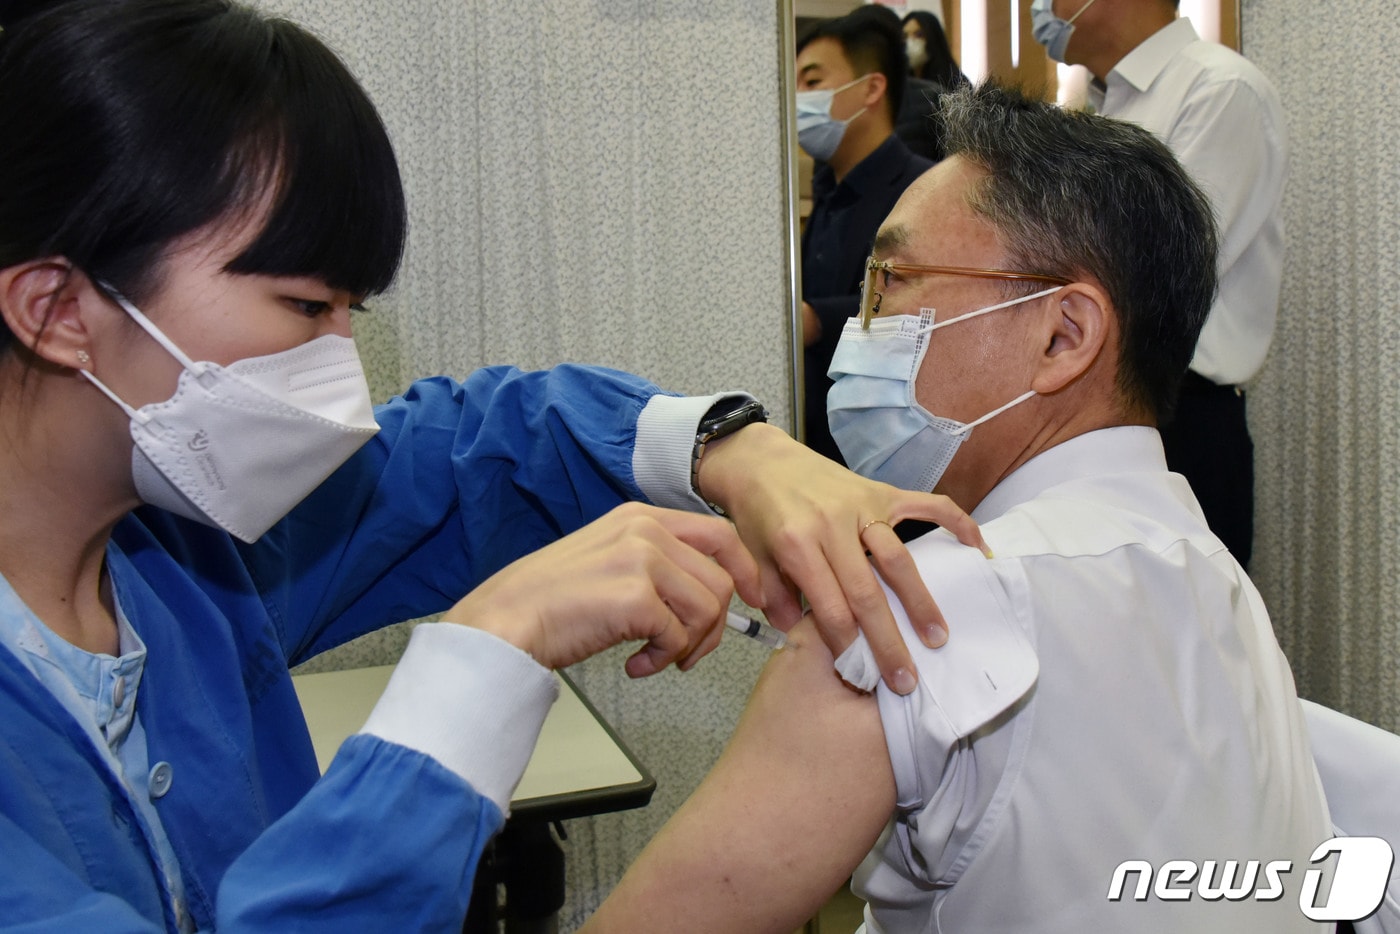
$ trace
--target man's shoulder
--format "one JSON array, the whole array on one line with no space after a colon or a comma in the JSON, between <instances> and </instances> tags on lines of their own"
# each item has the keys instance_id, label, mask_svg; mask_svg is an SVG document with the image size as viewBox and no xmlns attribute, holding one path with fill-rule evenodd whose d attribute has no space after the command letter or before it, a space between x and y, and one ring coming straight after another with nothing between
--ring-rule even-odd
<instances>
[{"instance_id":1,"label":"man's shoulder","mask_svg":"<svg viewBox=\"0 0 1400 934\"><path fill-rule=\"evenodd\" d=\"M906 180L905 187L934 166L935 162L927 157L911 151L903 176Z\"/></svg>"},{"instance_id":2,"label":"man's shoulder","mask_svg":"<svg viewBox=\"0 0 1400 934\"><path fill-rule=\"evenodd\" d=\"M1240 53L1224 45L1194 37L1168 50L1154 44L1155 37L1125 58L1109 75L1108 85L1115 90L1105 102L1105 115L1118 116L1124 107L1131 109L1141 106L1170 107L1183 106L1188 99L1235 94L1242 90L1268 109L1279 110L1281 106L1276 88L1264 72Z\"/></svg>"},{"instance_id":3,"label":"man's shoulder","mask_svg":"<svg viewBox=\"0 0 1400 934\"><path fill-rule=\"evenodd\" d=\"M1210 532L1182 477L1164 472L1159 475L1128 474L1086 478L1057 485L1016 506L983 525L983 534L997 555L1024 560L1047 556L1085 558L1107 555L1127 547L1161 553L1184 541L1207 555L1225 548Z\"/></svg>"},{"instance_id":4,"label":"man's shoulder","mask_svg":"<svg viewBox=\"0 0 1400 934\"><path fill-rule=\"evenodd\" d=\"M939 98L948 90L941 82L910 76L906 80L905 93L901 101L900 116L913 113L932 114L937 112L939 105Z\"/></svg>"},{"instance_id":5,"label":"man's shoulder","mask_svg":"<svg viewBox=\"0 0 1400 934\"><path fill-rule=\"evenodd\" d=\"M895 199L920 175L934 165L932 161L913 151L897 133L893 132L868 158L861 168L866 168L870 180L882 179L886 182ZM879 191L880 185L872 185L872 190Z\"/></svg>"},{"instance_id":6,"label":"man's shoulder","mask_svg":"<svg viewBox=\"0 0 1400 934\"><path fill-rule=\"evenodd\" d=\"M1274 84L1260 68L1243 55L1221 44L1198 39L1179 51L1169 66L1168 74L1173 82L1189 82L1193 87L1205 92L1218 93L1245 88L1255 96L1267 101L1277 101L1278 95Z\"/></svg>"},{"instance_id":7,"label":"man's shoulder","mask_svg":"<svg viewBox=\"0 0 1400 934\"><path fill-rule=\"evenodd\" d=\"M1194 62L1200 67L1227 75L1234 73L1263 75L1262 71L1249 59L1234 49L1221 43L1198 38L1184 47L1177 53L1177 57Z\"/></svg>"}]
</instances>

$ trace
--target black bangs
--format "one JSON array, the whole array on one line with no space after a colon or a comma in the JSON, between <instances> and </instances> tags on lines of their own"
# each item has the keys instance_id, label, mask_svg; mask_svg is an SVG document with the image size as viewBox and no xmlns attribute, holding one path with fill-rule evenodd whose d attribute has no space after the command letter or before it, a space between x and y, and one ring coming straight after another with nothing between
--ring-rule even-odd
<instances>
[{"instance_id":1,"label":"black bangs","mask_svg":"<svg viewBox=\"0 0 1400 934\"><path fill-rule=\"evenodd\" d=\"M272 35L259 91L269 108L240 148L244 155L231 166L241 188L259 184L270 175L276 194L262 232L225 268L234 273L312 277L358 296L383 292L393 280L401 262L406 234L406 207L397 163L383 123L363 91L336 55L297 25L276 19L265 24Z\"/></svg>"},{"instance_id":2,"label":"black bangs","mask_svg":"<svg viewBox=\"0 0 1400 934\"><path fill-rule=\"evenodd\" d=\"M137 304L158 285L161 257L175 240L220 221L261 220L261 231L227 267L231 273L306 276L356 295L379 293L390 285L401 262L406 230L405 202L399 172L384 125L359 84L335 55L307 30L226 0L69 0L26 18L0 38L0 268L43 256L65 256L77 266L112 283Z\"/></svg>"}]
</instances>

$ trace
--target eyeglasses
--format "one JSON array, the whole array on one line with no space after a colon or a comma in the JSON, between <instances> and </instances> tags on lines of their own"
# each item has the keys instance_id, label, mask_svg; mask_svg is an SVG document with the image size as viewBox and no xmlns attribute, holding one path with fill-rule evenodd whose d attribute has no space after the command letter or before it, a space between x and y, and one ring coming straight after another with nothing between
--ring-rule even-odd
<instances>
[{"instance_id":1,"label":"eyeglasses","mask_svg":"<svg viewBox=\"0 0 1400 934\"><path fill-rule=\"evenodd\" d=\"M932 266L924 265L900 264L877 260L872 257L868 261L861 293L860 318L862 329L868 330L873 317L878 314L883 295L875 290L877 275L883 272L919 273L1017 281L1044 282L1062 286L1070 284L1072 280L1056 276L977 268Z\"/></svg>"}]
</instances>

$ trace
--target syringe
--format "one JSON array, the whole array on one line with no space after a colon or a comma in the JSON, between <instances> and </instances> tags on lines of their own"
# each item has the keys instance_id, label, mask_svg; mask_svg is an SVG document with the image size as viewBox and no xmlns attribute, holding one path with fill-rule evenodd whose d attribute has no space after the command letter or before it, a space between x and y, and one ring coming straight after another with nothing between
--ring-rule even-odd
<instances>
[{"instance_id":1,"label":"syringe","mask_svg":"<svg viewBox=\"0 0 1400 934\"><path fill-rule=\"evenodd\" d=\"M731 628L754 640L775 650L783 648L786 643L786 637L784 633L773 627L758 620L751 619L731 611L726 615L726 625Z\"/></svg>"}]
</instances>

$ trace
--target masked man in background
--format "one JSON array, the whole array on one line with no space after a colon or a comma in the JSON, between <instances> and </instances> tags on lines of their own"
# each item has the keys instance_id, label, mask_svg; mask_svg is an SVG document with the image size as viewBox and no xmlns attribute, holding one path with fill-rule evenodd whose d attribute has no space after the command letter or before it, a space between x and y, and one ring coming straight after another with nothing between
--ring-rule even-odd
<instances>
[{"instance_id":1,"label":"masked man in background","mask_svg":"<svg viewBox=\"0 0 1400 934\"><path fill-rule=\"evenodd\" d=\"M802 237L805 440L811 448L837 461L842 459L827 427L826 396L831 383L826 372L845 322L856 313L864 264L878 226L907 186L934 163L913 154L894 132L907 78L907 63L897 17L882 17L874 7L818 24L799 40L797 58L797 104L799 145L819 164L813 176L813 210Z\"/></svg>"},{"instance_id":2,"label":"masked man in background","mask_svg":"<svg viewBox=\"0 0 1400 934\"><path fill-rule=\"evenodd\" d=\"M1032 0L1035 35L1055 61L1086 66L1093 75L1089 102L1098 113L1139 124L1162 138L1209 198L1220 226L1219 291L1197 344L1174 421L1161 427L1169 468L1187 476L1212 528L1244 567L1249 567L1253 536L1253 449L1246 419L1244 384L1253 379L1264 362L1275 328L1283 261L1282 193L1287 169L1286 127L1280 100L1270 80L1245 58L1220 44L1200 40L1188 19L1177 18L1178 0Z\"/></svg>"}]
</instances>

